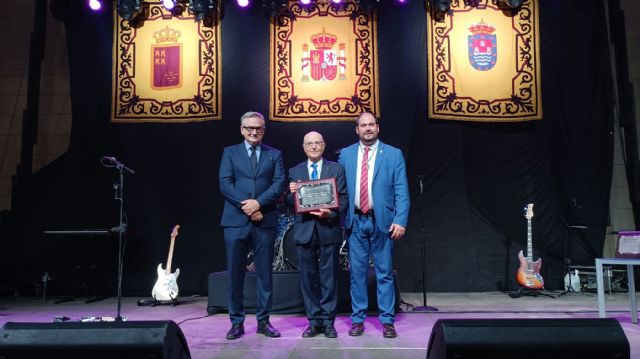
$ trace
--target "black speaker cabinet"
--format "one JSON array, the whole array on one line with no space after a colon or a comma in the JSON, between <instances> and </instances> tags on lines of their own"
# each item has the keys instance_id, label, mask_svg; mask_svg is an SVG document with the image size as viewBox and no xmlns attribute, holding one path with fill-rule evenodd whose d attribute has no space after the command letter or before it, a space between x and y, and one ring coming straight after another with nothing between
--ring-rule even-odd
<instances>
[{"instance_id":1,"label":"black speaker cabinet","mask_svg":"<svg viewBox=\"0 0 640 359\"><path fill-rule=\"evenodd\" d=\"M179 326L174 321L126 321L124 322L70 322L48 323L26 323L10 322L5 324L0 331L0 359L27 358L98 358L127 359L131 358L144 359L191 359L187 343Z\"/></svg>"},{"instance_id":2,"label":"black speaker cabinet","mask_svg":"<svg viewBox=\"0 0 640 359\"><path fill-rule=\"evenodd\" d=\"M441 359L498 358L521 359L529 358L546 359L556 358L567 359L573 358L614 359L628 359L630 355L629 342L617 320L608 318L606 319L463 319L459 320L449 319L437 320L432 330L427 351L427 359Z\"/></svg>"}]
</instances>

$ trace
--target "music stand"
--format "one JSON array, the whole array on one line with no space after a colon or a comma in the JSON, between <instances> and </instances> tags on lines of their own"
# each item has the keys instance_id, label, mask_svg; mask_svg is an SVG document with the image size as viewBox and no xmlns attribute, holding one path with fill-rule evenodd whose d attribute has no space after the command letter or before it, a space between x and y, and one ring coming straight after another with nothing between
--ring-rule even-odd
<instances>
[{"instance_id":1,"label":"music stand","mask_svg":"<svg viewBox=\"0 0 640 359\"><path fill-rule=\"evenodd\" d=\"M570 293L581 294L587 296L591 296L583 291L578 292L574 290L571 284L571 272L570 268L571 264L571 260L568 256L567 236L563 236L563 258L565 269L562 280L564 286L564 279L569 275L569 283L564 287L564 291L558 294L557 297ZM571 223L567 226L573 230L585 230L589 228L586 225L582 223Z\"/></svg>"}]
</instances>

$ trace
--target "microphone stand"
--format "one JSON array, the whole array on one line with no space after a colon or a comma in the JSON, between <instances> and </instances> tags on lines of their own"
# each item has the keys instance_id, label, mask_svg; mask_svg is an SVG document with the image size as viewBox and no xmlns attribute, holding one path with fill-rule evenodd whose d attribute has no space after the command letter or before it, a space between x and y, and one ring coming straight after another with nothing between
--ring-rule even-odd
<instances>
[{"instance_id":1,"label":"microphone stand","mask_svg":"<svg viewBox=\"0 0 640 359\"><path fill-rule=\"evenodd\" d=\"M423 182L424 177L421 172L418 177L420 188L420 232L422 249L421 253L422 283L423 305L412 308L414 312L429 312L438 311L438 308L427 305L426 284L426 244L424 234L424 220L423 197L424 197Z\"/></svg>"},{"instance_id":2,"label":"microphone stand","mask_svg":"<svg viewBox=\"0 0 640 359\"><path fill-rule=\"evenodd\" d=\"M112 157L102 157L103 165L105 161L110 164L109 167L116 167L119 172L119 183L115 183L113 186L116 191L115 198L120 202L119 211L119 226L111 229L111 232L118 232L118 260L117 293L117 313L115 319L118 323L123 321L121 314L122 290L123 266L123 238L126 234L127 225L124 216L124 169L133 175L136 172L134 171Z\"/></svg>"}]
</instances>

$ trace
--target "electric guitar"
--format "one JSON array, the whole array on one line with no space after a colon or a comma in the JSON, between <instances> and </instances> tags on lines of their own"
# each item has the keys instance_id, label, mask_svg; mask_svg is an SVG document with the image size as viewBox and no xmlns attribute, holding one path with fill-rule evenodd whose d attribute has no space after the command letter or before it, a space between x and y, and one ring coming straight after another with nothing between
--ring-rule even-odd
<instances>
[{"instance_id":1,"label":"electric guitar","mask_svg":"<svg viewBox=\"0 0 640 359\"><path fill-rule=\"evenodd\" d=\"M531 220L533 216L533 204L528 204L525 208L525 216L527 219L527 255L525 258L522 249L518 254L520 265L516 275L517 282L522 286L531 289L541 289L544 285L543 277L539 274L541 266L541 258L534 262L533 260L532 229Z\"/></svg>"},{"instance_id":2,"label":"electric guitar","mask_svg":"<svg viewBox=\"0 0 640 359\"><path fill-rule=\"evenodd\" d=\"M167 262L166 270L162 268L162 263L158 264L157 270L158 278L152 290L152 297L158 301L163 301L174 300L178 297L179 289L177 283L177 277L179 276L180 270L176 268L175 272L171 274L171 268L174 246L180 225L176 225L173 229L171 235L171 239Z\"/></svg>"}]
</instances>

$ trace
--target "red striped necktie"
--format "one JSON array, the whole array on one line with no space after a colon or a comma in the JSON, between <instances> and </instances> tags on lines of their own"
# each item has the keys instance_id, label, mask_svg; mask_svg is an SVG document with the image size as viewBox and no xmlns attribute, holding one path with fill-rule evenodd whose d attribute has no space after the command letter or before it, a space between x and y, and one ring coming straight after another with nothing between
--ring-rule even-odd
<instances>
[{"instance_id":1,"label":"red striped necktie","mask_svg":"<svg viewBox=\"0 0 640 359\"><path fill-rule=\"evenodd\" d=\"M360 186L360 211L365 215L369 210L368 184L368 164L369 147L365 145L364 149L364 153L362 159L361 167Z\"/></svg>"}]
</instances>

